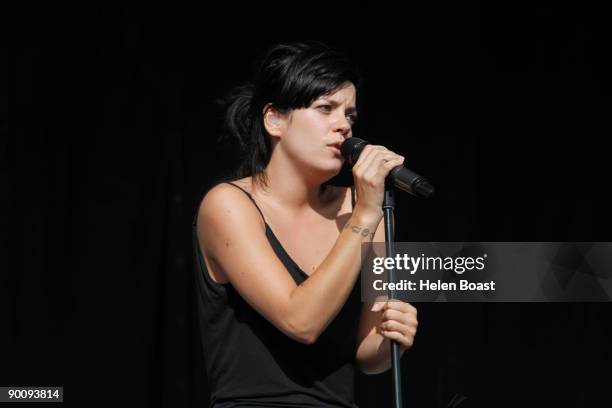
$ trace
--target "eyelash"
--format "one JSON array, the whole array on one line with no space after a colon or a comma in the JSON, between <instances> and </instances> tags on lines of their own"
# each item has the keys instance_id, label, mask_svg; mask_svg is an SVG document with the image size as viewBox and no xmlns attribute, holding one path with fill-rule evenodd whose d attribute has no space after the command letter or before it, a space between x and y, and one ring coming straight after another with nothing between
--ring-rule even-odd
<instances>
[{"instance_id":1,"label":"eyelash","mask_svg":"<svg viewBox=\"0 0 612 408\"><path fill-rule=\"evenodd\" d=\"M357 120L357 115L353 114L349 114L347 116L352 127L352 125L356 124ZM325 112L329 113L330 111L331 113L331 106L329 105L321 105L317 107L317 109L324 108Z\"/></svg>"}]
</instances>

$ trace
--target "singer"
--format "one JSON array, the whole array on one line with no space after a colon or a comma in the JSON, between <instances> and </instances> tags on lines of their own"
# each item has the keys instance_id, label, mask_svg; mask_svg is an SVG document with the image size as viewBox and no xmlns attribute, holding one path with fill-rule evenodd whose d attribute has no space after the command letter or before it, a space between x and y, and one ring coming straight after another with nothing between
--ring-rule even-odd
<instances>
[{"instance_id":1,"label":"singer","mask_svg":"<svg viewBox=\"0 0 612 408\"><path fill-rule=\"evenodd\" d=\"M309 42L276 45L265 54L251 83L235 88L225 100L227 132L240 143L243 159L234 180L216 185L208 191L201 203L193 226L197 274L198 311L212 407L355 407L353 382L355 366L367 374L381 373L390 367L390 340L398 341L402 353L412 346L417 326L416 308L407 303L396 301L361 304L359 279L361 244L384 239L382 204L385 179L391 170L403 163L403 157L381 146L366 145L352 169L354 186L346 189L325 184L339 172L344 162L339 146L351 135L357 116L356 97L360 79L349 61L336 51L320 43Z\"/></svg>"}]
</instances>

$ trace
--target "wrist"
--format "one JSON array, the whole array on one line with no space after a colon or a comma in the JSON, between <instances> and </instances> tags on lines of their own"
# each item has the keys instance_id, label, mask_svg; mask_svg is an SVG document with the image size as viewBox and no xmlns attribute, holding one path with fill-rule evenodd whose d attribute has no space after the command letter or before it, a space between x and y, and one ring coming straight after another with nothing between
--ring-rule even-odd
<instances>
[{"instance_id":1,"label":"wrist","mask_svg":"<svg viewBox=\"0 0 612 408\"><path fill-rule=\"evenodd\" d=\"M345 223L344 229L350 230L353 233L361 236L362 240L371 241L373 240L375 233L382 217L382 210L380 215L373 213L357 211L354 211L352 217Z\"/></svg>"},{"instance_id":2,"label":"wrist","mask_svg":"<svg viewBox=\"0 0 612 408\"><path fill-rule=\"evenodd\" d=\"M379 224L383 216L383 212L382 208L366 208L362 207L357 204L354 209L351 217L349 222L360 225L364 227L370 228L375 230Z\"/></svg>"}]
</instances>

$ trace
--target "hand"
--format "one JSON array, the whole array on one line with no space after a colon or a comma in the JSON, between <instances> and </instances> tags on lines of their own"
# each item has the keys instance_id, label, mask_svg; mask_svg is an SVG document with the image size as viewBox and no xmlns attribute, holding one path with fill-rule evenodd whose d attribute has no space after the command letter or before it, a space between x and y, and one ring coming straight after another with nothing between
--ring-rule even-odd
<instances>
[{"instance_id":1,"label":"hand","mask_svg":"<svg viewBox=\"0 0 612 408\"><path fill-rule=\"evenodd\" d=\"M404 162L404 158L382 146L374 145L366 145L353 167L352 171L355 184L356 198L356 206L359 210L369 214L375 214L382 217L382 207L384 191L385 179L391 170Z\"/></svg>"},{"instance_id":2,"label":"hand","mask_svg":"<svg viewBox=\"0 0 612 408\"><path fill-rule=\"evenodd\" d=\"M372 308L373 312L382 311L381 322L377 330L384 338L398 342L402 352L410 348L413 344L416 333L418 323L417 318L417 309L408 303L396 300L391 301L382 301L376 302Z\"/></svg>"}]
</instances>

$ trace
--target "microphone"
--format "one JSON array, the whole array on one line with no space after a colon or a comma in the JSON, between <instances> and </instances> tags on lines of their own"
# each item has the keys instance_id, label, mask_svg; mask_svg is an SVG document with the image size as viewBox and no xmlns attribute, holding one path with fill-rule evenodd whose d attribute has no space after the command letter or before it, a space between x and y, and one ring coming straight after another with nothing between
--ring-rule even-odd
<instances>
[{"instance_id":1,"label":"microphone","mask_svg":"<svg viewBox=\"0 0 612 408\"><path fill-rule=\"evenodd\" d=\"M399 165L391 170L387 177L387 181L399 189L418 197L428 198L433 196L435 189L426 179L403 166ZM351 168L358 159L362 151L368 142L362 139L354 137L350 137L343 142L340 148L342 155Z\"/></svg>"}]
</instances>

